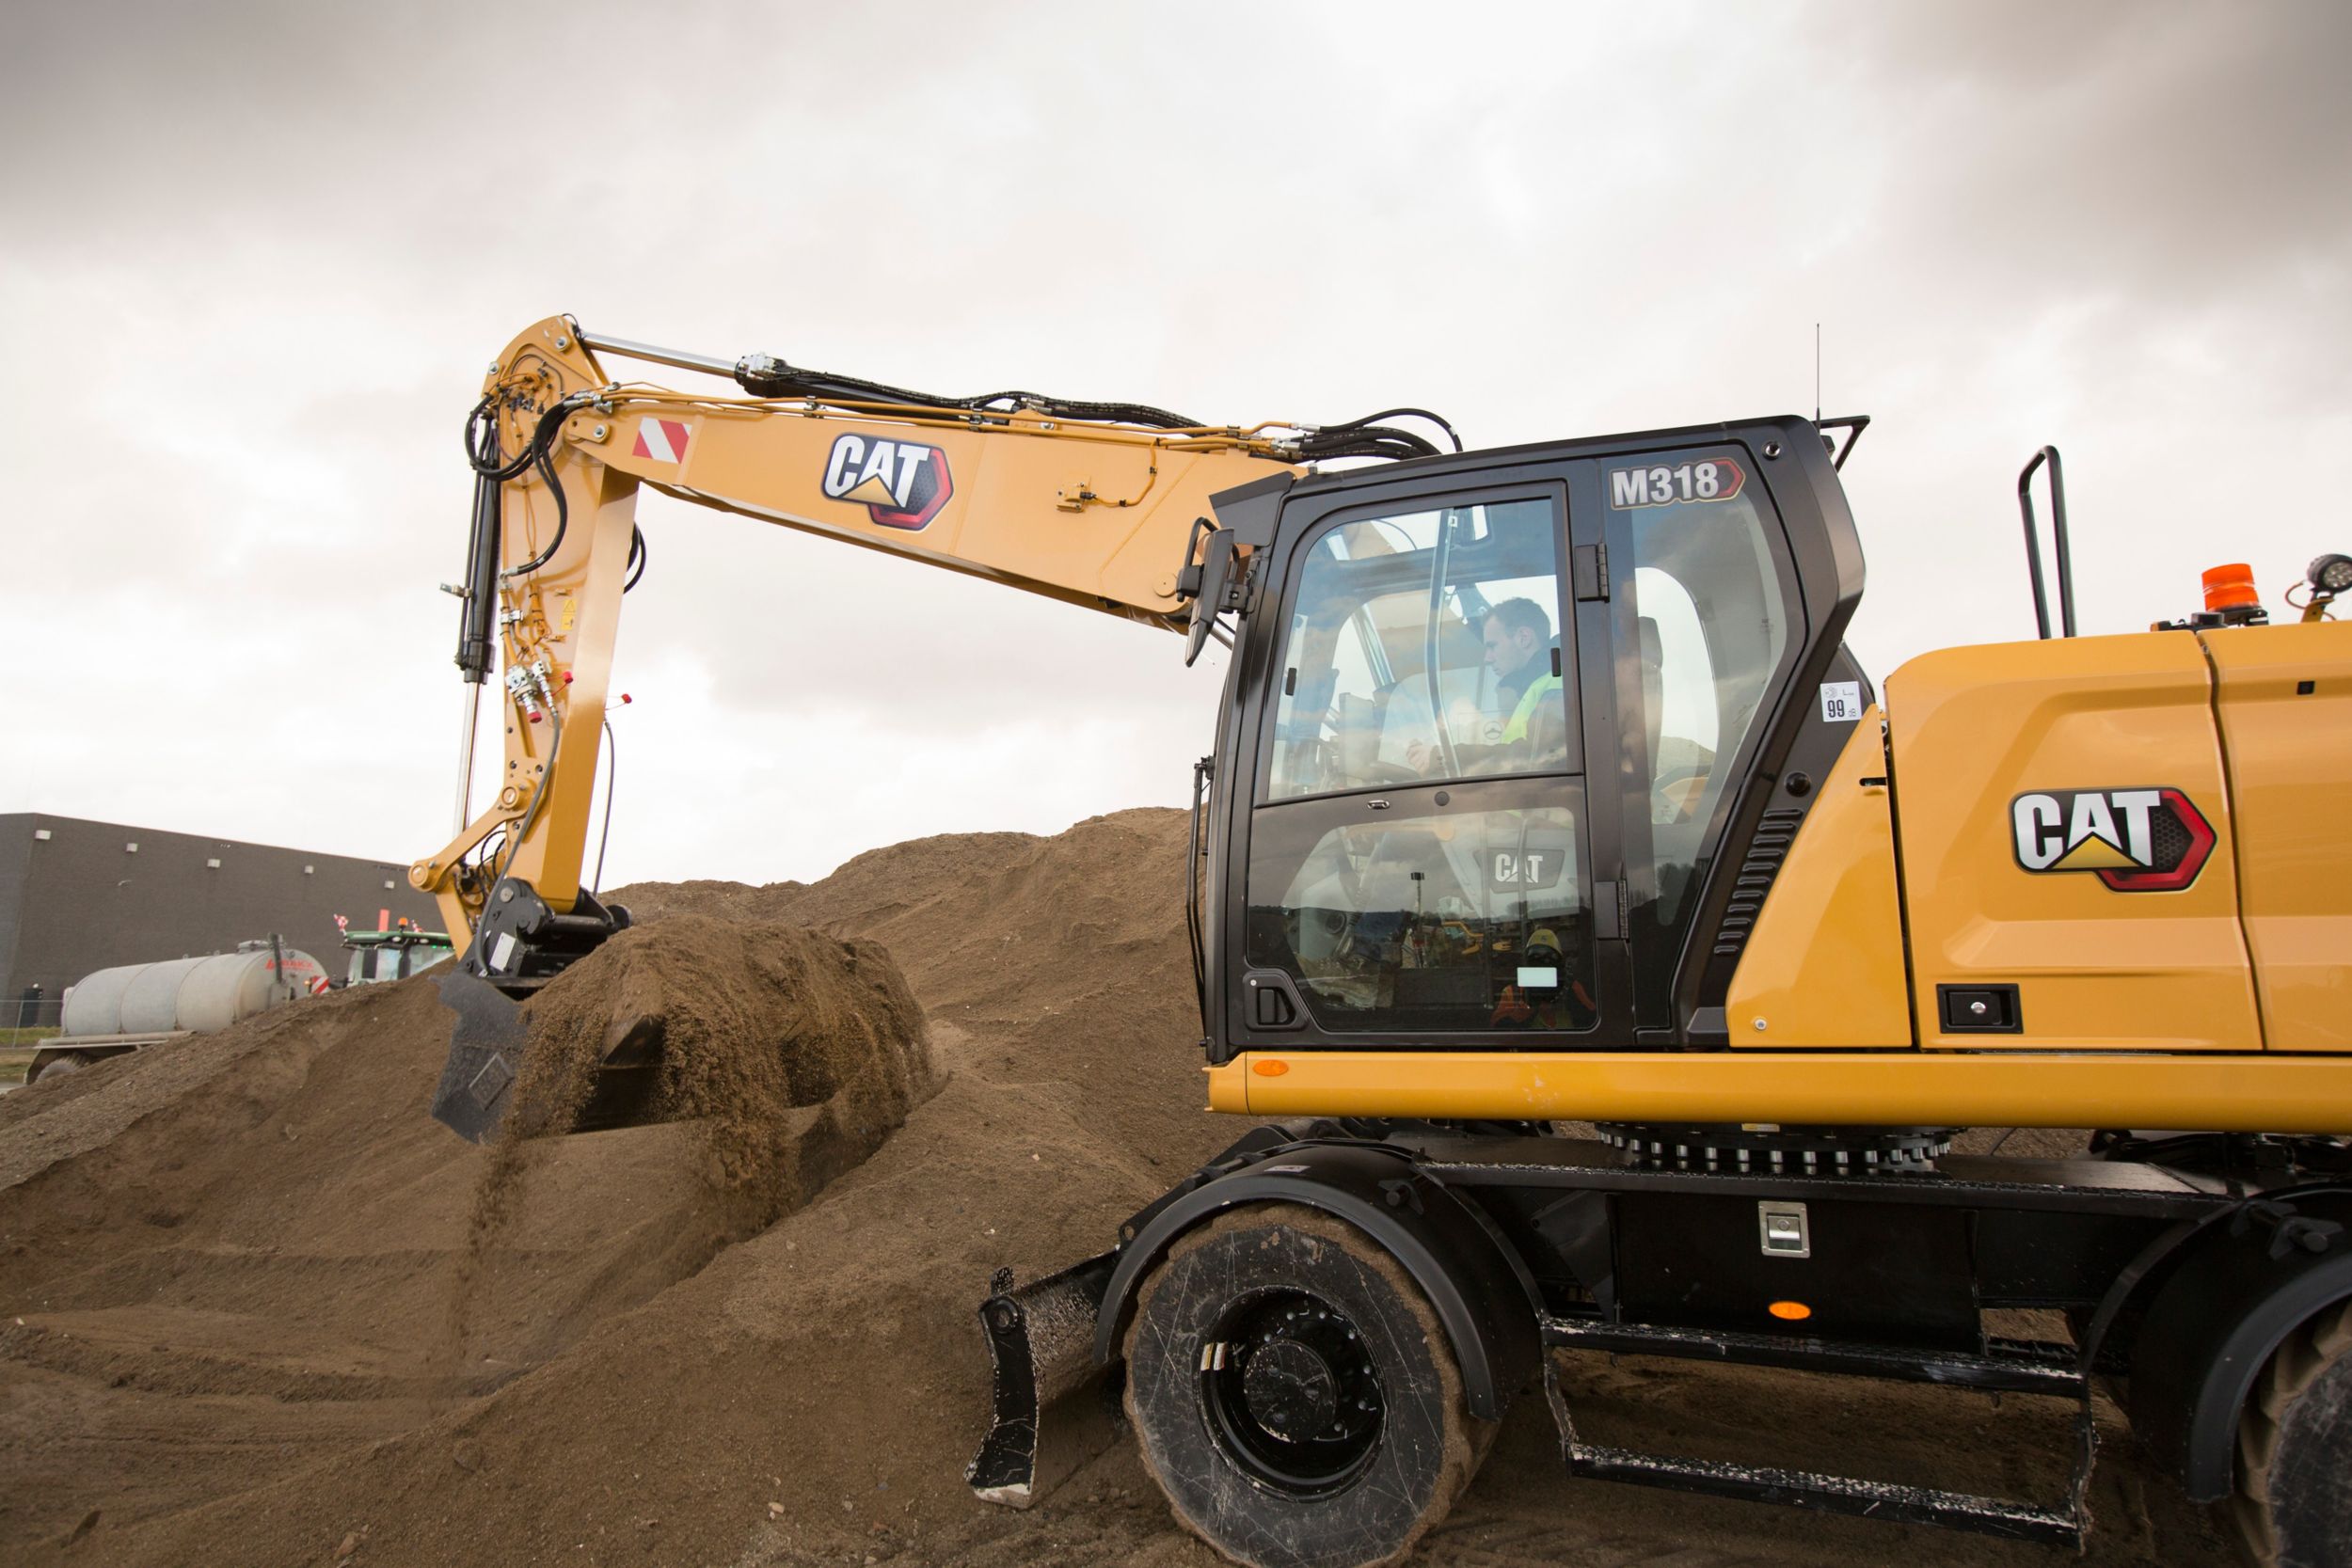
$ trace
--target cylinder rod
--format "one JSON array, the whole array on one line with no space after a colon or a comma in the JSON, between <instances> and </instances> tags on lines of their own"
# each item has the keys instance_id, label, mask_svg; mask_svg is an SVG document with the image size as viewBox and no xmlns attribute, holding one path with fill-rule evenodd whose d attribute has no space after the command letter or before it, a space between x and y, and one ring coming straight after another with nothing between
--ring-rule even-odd
<instances>
[{"instance_id":1,"label":"cylinder rod","mask_svg":"<svg viewBox=\"0 0 2352 1568\"><path fill-rule=\"evenodd\" d=\"M698 371L732 379L736 376L738 361L594 334L581 330L579 341L592 350L684 369Z\"/></svg>"},{"instance_id":2,"label":"cylinder rod","mask_svg":"<svg viewBox=\"0 0 2352 1568\"><path fill-rule=\"evenodd\" d=\"M464 683L464 723L461 736L459 776L456 797L454 831L461 833L470 820L470 794L474 769L481 702L484 687L483 683L469 680Z\"/></svg>"}]
</instances>

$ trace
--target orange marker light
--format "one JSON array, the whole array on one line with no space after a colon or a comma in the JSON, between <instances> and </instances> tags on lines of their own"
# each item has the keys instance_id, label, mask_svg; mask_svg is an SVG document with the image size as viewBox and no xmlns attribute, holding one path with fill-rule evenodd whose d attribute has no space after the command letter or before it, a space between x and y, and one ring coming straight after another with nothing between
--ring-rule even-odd
<instances>
[{"instance_id":1,"label":"orange marker light","mask_svg":"<svg viewBox=\"0 0 2352 1568\"><path fill-rule=\"evenodd\" d=\"M2259 597L2254 585L2252 569L2249 563L2239 562L2218 565L2202 572L2201 578L2206 610L2216 611L2233 607L2259 604Z\"/></svg>"},{"instance_id":2,"label":"orange marker light","mask_svg":"<svg viewBox=\"0 0 2352 1568\"><path fill-rule=\"evenodd\" d=\"M1252 1064L1252 1070L1260 1075L1271 1077L1281 1076L1289 1071L1289 1066L1286 1062L1279 1060L1260 1060Z\"/></svg>"},{"instance_id":3,"label":"orange marker light","mask_svg":"<svg viewBox=\"0 0 2352 1568\"><path fill-rule=\"evenodd\" d=\"M1813 1309L1807 1305L1790 1300L1783 1300L1771 1303L1768 1309L1775 1317L1785 1321L1798 1322L1809 1319Z\"/></svg>"}]
</instances>

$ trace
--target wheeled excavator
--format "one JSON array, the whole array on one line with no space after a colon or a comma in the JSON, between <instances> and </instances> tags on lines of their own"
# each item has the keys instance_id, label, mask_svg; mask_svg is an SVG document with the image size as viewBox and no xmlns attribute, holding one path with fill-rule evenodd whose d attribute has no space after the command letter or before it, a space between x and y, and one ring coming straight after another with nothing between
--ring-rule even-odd
<instances>
[{"instance_id":1,"label":"wheeled excavator","mask_svg":"<svg viewBox=\"0 0 2352 1568\"><path fill-rule=\"evenodd\" d=\"M2018 481L2042 638L1925 654L1874 685L1843 642L1865 576L1838 471L1867 421L1783 417L1467 451L1437 417L1405 407L1341 424L1209 424L1153 407L1010 393L948 398L748 356L726 359L588 333L560 315L527 328L493 362L466 430L476 486L457 658L469 692L457 835L411 870L466 947L442 988L460 1019L434 1114L477 1141L517 1128L516 1003L628 922L581 882L618 612L646 553L633 513L640 487L1022 589L1230 647L1212 753L1196 769L1186 891L1210 1105L1261 1123L1121 1226L1107 1250L1042 1279L993 1279L979 1316L994 1362L994 1419L966 1478L982 1498L1025 1506L1126 1424L1181 1519L1236 1561L1270 1566L1391 1562L1446 1513L1516 1402L1549 1406L1567 1474L2058 1544L2082 1540L2099 1386L2114 1391L2153 1460L2199 1501L2233 1500L2263 1561L2344 1562L2352 1512L2352 627L2328 618L2352 558L2313 562L2298 620L2274 626L2246 582L2209 573L2205 609L2129 635L2076 636L2058 458L2047 449ZM1995 1497L1611 1447L1580 1434L1562 1366L1589 1354L1687 1358L2050 1397L2074 1404L2070 1481L2057 1497ZM614 1041L576 1130L660 1117L662 1041L644 1029ZM1963 1127L2100 1128L2081 1157L2056 1161L1952 1152ZM474 814L472 735L494 677L505 745L488 807ZM2052 636L2031 484L2042 468L2053 507L2061 634ZM708 378L699 392L615 378L621 360ZM2032 1308L2063 1314L2064 1338L2001 1332Z\"/></svg>"}]
</instances>

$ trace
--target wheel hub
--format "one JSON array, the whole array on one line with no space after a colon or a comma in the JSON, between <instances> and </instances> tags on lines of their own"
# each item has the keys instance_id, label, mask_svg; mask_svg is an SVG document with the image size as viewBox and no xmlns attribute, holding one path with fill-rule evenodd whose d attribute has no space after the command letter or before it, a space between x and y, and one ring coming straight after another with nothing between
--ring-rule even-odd
<instances>
[{"instance_id":1,"label":"wheel hub","mask_svg":"<svg viewBox=\"0 0 2352 1568\"><path fill-rule=\"evenodd\" d=\"M1354 1324L1331 1304L1302 1291L1281 1290L1236 1303L1224 1316L1218 1336L1203 1346L1200 1387L1211 1431L1231 1460L1260 1483L1295 1496L1315 1496L1342 1488L1360 1473L1378 1445L1386 1416L1385 1402L1373 1365Z\"/></svg>"},{"instance_id":2,"label":"wheel hub","mask_svg":"<svg viewBox=\"0 0 2352 1568\"><path fill-rule=\"evenodd\" d=\"M1331 1368L1315 1351L1295 1338L1279 1338L1262 1343L1245 1358L1242 1384L1246 1408L1267 1435L1300 1442L1329 1428L1338 1410L1338 1394Z\"/></svg>"}]
</instances>

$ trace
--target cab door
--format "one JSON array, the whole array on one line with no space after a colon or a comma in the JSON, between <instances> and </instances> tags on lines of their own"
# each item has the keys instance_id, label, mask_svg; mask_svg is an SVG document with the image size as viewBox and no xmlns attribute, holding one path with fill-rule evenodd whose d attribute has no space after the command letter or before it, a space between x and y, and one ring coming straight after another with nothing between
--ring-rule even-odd
<instances>
[{"instance_id":1,"label":"cab door","mask_svg":"<svg viewBox=\"0 0 2352 1568\"><path fill-rule=\"evenodd\" d=\"M1581 698L1568 466L1539 461L1484 472L1303 487L1287 501L1238 658L1224 804L1232 827L1224 871L1223 1054L1257 1046L1429 1049L1552 1049L1597 1040L1626 1008L1617 817L1590 810L1585 774L1594 748Z\"/></svg>"}]
</instances>

